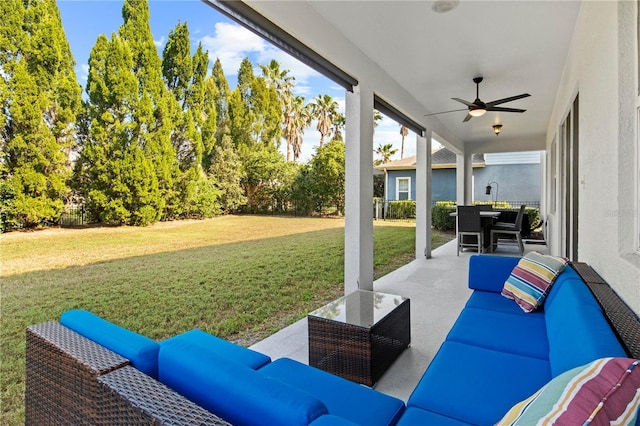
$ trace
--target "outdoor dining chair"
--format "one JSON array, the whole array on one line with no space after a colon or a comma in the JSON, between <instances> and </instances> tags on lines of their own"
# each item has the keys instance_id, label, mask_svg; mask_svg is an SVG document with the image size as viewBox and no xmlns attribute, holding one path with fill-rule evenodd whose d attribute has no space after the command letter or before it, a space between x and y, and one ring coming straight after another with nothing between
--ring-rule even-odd
<instances>
[{"instance_id":1,"label":"outdoor dining chair","mask_svg":"<svg viewBox=\"0 0 640 426\"><path fill-rule=\"evenodd\" d=\"M465 247L477 247L479 255L481 254L484 246L483 230L481 222L480 209L478 206L457 206L457 254L459 257L460 250ZM465 240L464 236L476 236L476 242L466 241Z\"/></svg>"},{"instance_id":2,"label":"outdoor dining chair","mask_svg":"<svg viewBox=\"0 0 640 426\"><path fill-rule=\"evenodd\" d=\"M520 255L524 255L524 245L521 232L522 230L522 226L526 205L521 205L515 220L515 223L503 222L497 222L492 225L490 232L491 246L491 250L494 251L499 241L500 235L505 235L514 236L520 251ZM498 235L497 239L494 238L494 235Z\"/></svg>"}]
</instances>

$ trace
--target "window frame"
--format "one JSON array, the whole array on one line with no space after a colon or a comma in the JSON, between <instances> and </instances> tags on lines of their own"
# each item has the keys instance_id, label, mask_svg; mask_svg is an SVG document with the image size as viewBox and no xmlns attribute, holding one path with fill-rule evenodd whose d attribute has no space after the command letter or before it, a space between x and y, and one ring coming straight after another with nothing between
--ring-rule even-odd
<instances>
[{"instance_id":1,"label":"window frame","mask_svg":"<svg viewBox=\"0 0 640 426\"><path fill-rule=\"evenodd\" d=\"M398 201L412 200L411 195L411 178L410 176L402 177L398 177L400 176L396 177L396 185L395 189L396 195L395 199ZM400 191L400 182L403 181L407 181L407 191ZM407 198L405 199L401 199L400 197L400 193L402 192L402 193L406 192L407 194Z\"/></svg>"}]
</instances>

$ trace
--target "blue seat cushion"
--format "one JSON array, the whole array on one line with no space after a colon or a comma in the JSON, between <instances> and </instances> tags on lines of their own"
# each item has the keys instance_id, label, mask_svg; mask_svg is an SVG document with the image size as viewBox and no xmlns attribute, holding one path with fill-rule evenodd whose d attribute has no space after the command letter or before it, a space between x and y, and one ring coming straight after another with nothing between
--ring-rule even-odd
<instances>
[{"instance_id":1,"label":"blue seat cushion","mask_svg":"<svg viewBox=\"0 0 640 426\"><path fill-rule=\"evenodd\" d=\"M476 290L471 295L466 303L466 307L483 309L496 311L515 315L544 316L543 308L530 313L526 313L516 304L511 300L503 296L499 293Z\"/></svg>"},{"instance_id":2,"label":"blue seat cushion","mask_svg":"<svg viewBox=\"0 0 640 426\"><path fill-rule=\"evenodd\" d=\"M178 339L164 342L159 353L159 377L161 382L213 413L234 424L243 425L307 425L319 417L328 413L326 406L318 399L309 393L277 380L272 379L259 372L246 366L221 357L213 360L207 352L187 341Z\"/></svg>"},{"instance_id":3,"label":"blue seat cushion","mask_svg":"<svg viewBox=\"0 0 640 426\"><path fill-rule=\"evenodd\" d=\"M192 344L200 348L201 352L209 354L213 359L220 357L242 364L253 369L257 369L270 362L270 357L261 353L241 346L217 337L198 329L194 329L176 336L159 343L161 346L167 342L178 340Z\"/></svg>"},{"instance_id":4,"label":"blue seat cushion","mask_svg":"<svg viewBox=\"0 0 640 426\"><path fill-rule=\"evenodd\" d=\"M281 358L265 366L258 371L274 379L303 390L313 395L325 404L330 414L344 418L357 424L372 426L378 425L383 426L395 424L405 408L403 401L384 394L313 367L287 358Z\"/></svg>"},{"instance_id":5,"label":"blue seat cushion","mask_svg":"<svg viewBox=\"0 0 640 426\"><path fill-rule=\"evenodd\" d=\"M323 415L311 423L311 426L358 426L357 424L338 416L330 415Z\"/></svg>"},{"instance_id":6,"label":"blue seat cushion","mask_svg":"<svg viewBox=\"0 0 640 426\"><path fill-rule=\"evenodd\" d=\"M128 359L133 367L154 378L158 378L158 361L159 343L147 337L112 323L86 310L71 310L61 314L60 323L64 326Z\"/></svg>"},{"instance_id":7,"label":"blue seat cushion","mask_svg":"<svg viewBox=\"0 0 640 426\"><path fill-rule=\"evenodd\" d=\"M548 360L549 356L549 348L544 317L543 315L517 314L510 314L489 310L473 308L465 308L459 316L448 335L447 340L451 340L495 350Z\"/></svg>"},{"instance_id":8,"label":"blue seat cushion","mask_svg":"<svg viewBox=\"0 0 640 426\"><path fill-rule=\"evenodd\" d=\"M551 379L549 361L496 351L453 341L445 341L433 360L409 399L407 406L421 408L444 416L479 425L496 423L516 403L526 398Z\"/></svg>"},{"instance_id":9,"label":"blue seat cushion","mask_svg":"<svg viewBox=\"0 0 640 426\"><path fill-rule=\"evenodd\" d=\"M408 407L405 411L396 426L409 426L426 425L449 426L472 426L471 424L460 420L444 416L425 410L415 407Z\"/></svg>"}]
</instances>

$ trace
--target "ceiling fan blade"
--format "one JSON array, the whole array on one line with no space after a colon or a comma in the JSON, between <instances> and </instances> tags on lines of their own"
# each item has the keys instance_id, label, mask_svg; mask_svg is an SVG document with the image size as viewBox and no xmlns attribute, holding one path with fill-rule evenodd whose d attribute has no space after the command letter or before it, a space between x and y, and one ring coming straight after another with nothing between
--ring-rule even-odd
<instances>
[{"instance_id":1,"label":"ceiling fan blade","mask_svg":"<svg viewBox=\"0 0 640 426\"><path fill-rule=\"evenodd\" d=\"M522 113L526 111L527 110L521 109L510 108L502 107L487 107L487 111L491 111L508 112L513 112Z\"/></svg>"},{"instance_id":2,"label":"ceiling fan blade","mask_svg":"<svg viewBox=\"0 0 640 426\"><path fill-rule=\"evenodd\" d=\"M473 107L477 106L475 104L464 100L459 98L452 98L452 99L464 104L465 105L467 105L469 107Z\"/></svg>"},{"instance_id":3,"label":"ceiling fan blade","mask_svg":"<svg viewBox=\"0 0 640 426\"><path fill-rule=\"evenodd\" d=\"M464 122L466 122L470 120L473 116L471 114L467 114L467 115L463 121Z\"/></svg>"},{"instance_id":4,"label":"ceiling fan blade","mask_svg":"<svg viewBox=\"0 0 640 426\"><path fill-rule=\"evenodd\" d=\"M518 95L493 101L487 103L485 104L489 107L505 103L524 98L531 96L530 94L526 93L524 94Z\"/></svg>"},{"instance_id":5,"label":"ceiling fan blade","mask_svg":"<svg viewBox=\"0 0 640 426\"><path fill-rule=\"evenodd\" d=\"M425 116L430 116L447 113L453 112L466 111L469 109L467 108L463 108L465 109L460 109L445 111L434 113L429 114L425 114Z\"/></svg>"}]
</instances>

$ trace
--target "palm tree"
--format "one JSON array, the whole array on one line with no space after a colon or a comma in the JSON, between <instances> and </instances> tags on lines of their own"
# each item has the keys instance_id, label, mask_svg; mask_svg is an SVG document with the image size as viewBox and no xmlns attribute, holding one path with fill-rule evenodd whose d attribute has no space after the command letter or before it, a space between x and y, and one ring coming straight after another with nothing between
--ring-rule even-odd
<instances>
[{"instance_id":1,"label":"palm tree","mask_svg":"<svg viewBox=\"0 0 640 426\"><path fill-rule=\"evenodd\" d=\"M400 153L401 160L404 156L404 144L406 136L408 136L409 132L409 129L405 126L401 124L400 127L400 133L402 137L401 146L401 155Z\"/></svg>"},{"instance_id":2,"label":"palm tree","mask_svg":"<svg viewBox=\"0 0 640 426\"><path fill-rule=\"evenodd\" d=\"M303 140L304 129L310 124L310 118L309 109L304 104L304 97L297 96L292 98L292 101L289 108L290 113L286 121L286 125L284 134L293 151L293 160L297 161L301 153L301 147Z\"/></svg>"},{"instance_id":3,"label":"palm tree","mask_svg":"<svg viewBox=\"0 0 640 426\"><path fill-rule=\"evenodd\" d=\"M393 144L384 144L386 145L379 144L377 149L374 150L374 153L382 157L378 159L374 160L374 165L377 166L389 162L392 156L396 154L398 150L393 148Z\"/></svg>"},{"instance_id":4,"label":"palm tree","mask_svg":"<svg viewBox=\"0 0 640 426\"><path fill-rule=\"evenodd\" d=\"M288 75L289 70L280 70L280 64L275 60L271 60L268 66L260 64L263 74L267 81L277 90L282 111L283 133L287 143L287 161L290 161L292 145L292 141L289 137L288 128L292 125L289 122L292 118L294 98L292 91L294 84L295 77Z\"/></svg>"},{"instance_id":5,"label":"palm tree","mask_svg":"<svg viewBox=\"0 0 640 426\"><path fill-rule=\"evenodd\" d=\"M345 115L339 112L338 112L334 118L333 121L333 139L338 140L343 140L342 131L345 127L346 123Z\"/></svg>"},{"instance_id":6,"label":"palm tree","mask_svg":"<svg viewBox=\"0 0 640 426\"><path fill-rule=\"evenodd\" d=\"M373 112L373 124L374 130L375 132L375 128L379 126L378 122L383 119L383 118L382 114L378 111L374 109Z\"/></svg>"},{"instance_id":7,"label":"palm tree","mask_svg":"<svg viewBox=\"0 0 640 426\"><path fill-rule=\"evenodd\" d=\"M338 112L338 103L329 95L318 95L310 105L312 117L317 120L317 130L320 132L321 136L319 144L323 146L325 137L331 133L332 123Z\"/></svg>"}]
</instances>

